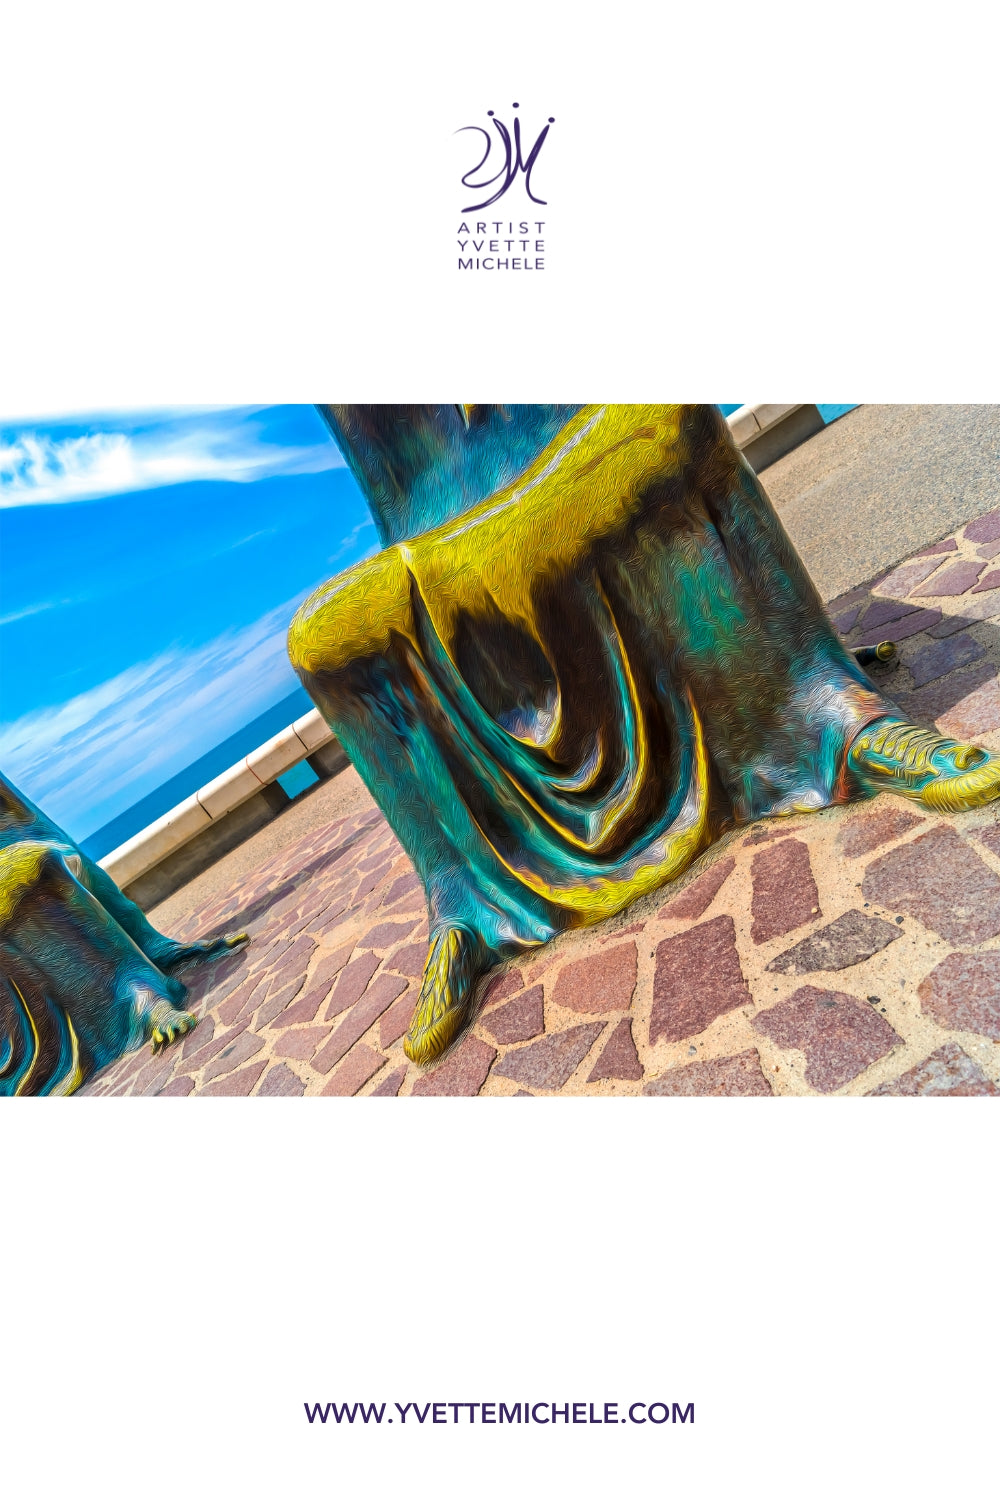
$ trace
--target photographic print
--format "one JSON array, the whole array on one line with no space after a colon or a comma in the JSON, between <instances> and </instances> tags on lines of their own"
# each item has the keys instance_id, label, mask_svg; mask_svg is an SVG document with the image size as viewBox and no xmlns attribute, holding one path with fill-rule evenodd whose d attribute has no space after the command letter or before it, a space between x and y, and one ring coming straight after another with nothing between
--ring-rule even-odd
<instances>
[{"instance_id":1,"label":"photographic print","mask_svg":"<svg viewBox=\"0 0 1000 1500\"><path fill-rule=\"evenodd\" d=\"M7 629L27 712L7 718L3 822L3 1092L229 1096L997 1094L1000 967L990 945L1000 931L998 635L1000 526L987 465L1000 436L996 407L468 405L219 410L13 430L6 436L5 553L11 568ZM910 521L883 528L856 500L891 475L904 450ZM913 473L951 462L948 498L913 495ZM60 679L43 671L69 634L83 644ZM172 584L154 614L143 607L151 577L169 572ZM82 558L94 558L87 587L73 596ZM341 556L349 566L301 596ZM49 567L33 573L43 528ZM83 689L52 701L60 680Z\"/></svg>"}]
</instances>

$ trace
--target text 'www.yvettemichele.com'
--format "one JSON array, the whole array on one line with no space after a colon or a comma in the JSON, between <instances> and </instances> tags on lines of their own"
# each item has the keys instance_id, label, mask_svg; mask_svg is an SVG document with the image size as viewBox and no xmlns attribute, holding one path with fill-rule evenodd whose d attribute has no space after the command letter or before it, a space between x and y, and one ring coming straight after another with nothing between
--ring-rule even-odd
<instances>
[{"instance_id":1,"label":"text 'www.yvettemichele.com'","mask_svg":"<svg viewBox=\"0 0 1000 1500\"><path fill-rule=\"evenodd\" d=\"M309 1424L359 1424L448 1425L580 1425L630 1424L639 1425L694 1424L694 1403L656 1402L529 1402L429 1402L422 1404L412 1401L405 1403L303 1403Z\"/></svg>"}]
</instances>

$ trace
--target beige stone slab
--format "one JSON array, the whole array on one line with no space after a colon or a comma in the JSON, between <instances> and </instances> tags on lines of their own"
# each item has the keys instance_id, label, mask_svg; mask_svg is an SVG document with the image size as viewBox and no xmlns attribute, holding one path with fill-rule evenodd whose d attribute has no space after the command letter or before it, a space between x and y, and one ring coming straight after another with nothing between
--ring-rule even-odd
<instances>
[{"instance_id":1,"label":"beige stone slab","mask_svg":"<svg viewBox=\"0 0 1000 1500\"><path fill-rule=\"evenodd\" d=\"M248 766L245 759L226 770L196 793L197 799L212 819L216 820L249 799L261 789L262 781Z\"/></svg>"},{"instance_id":2,"label":"beige stone slab","mask_svg":"<svg viewBox=\"0 0 1000 1500\"><path fill-rule=\"evenodd\" d=\"M760 428L756 419L753 406L745 405L729 415L726 419L736 443L741 448L760 435Z\"/></svg>"},{"instance_id":3,"label":"beige stone slab","mask_svg":"<svg viewBox=\"0 0 1000 1500\"><path fill-rule=\"evenodd\" d=\"M314 708L294 722L291 727L309 753L331 742L335 737L318 710Z\"/></svg>"},{"instance_id":4,"label":"beige stone slab","mask_svg":"<svg viewBox=\"0 0 1000 1500\"><path fill-rule=\"evenodd\" d=\"M794 404L779 404L768 403L764 404L756 404L751 408L760 433L767 432L798 411L802 403Z\"/></svg>"},{"instance_id":5,"label":"beige stone slab","mask_svg":"<svg viewBox=\"0 0 1000 1500\"><path fill-rule=\"evenodd\" d=\"M290 725L246 757L246 764L262 784L267 784L303 759L308 749Z\"/></svg>"},{"instance_id":6,"label":"beige stone slab","mask_svg":"<svg viewBox=\"0 0 1000 1500\"><path fill-rule=\"evenodd\" d=\"M211 821L209 814L194 794L99 861L101 866L120 887L124 887L152 868L168 855L192 838Z\"/></svg>"}]
</instances>

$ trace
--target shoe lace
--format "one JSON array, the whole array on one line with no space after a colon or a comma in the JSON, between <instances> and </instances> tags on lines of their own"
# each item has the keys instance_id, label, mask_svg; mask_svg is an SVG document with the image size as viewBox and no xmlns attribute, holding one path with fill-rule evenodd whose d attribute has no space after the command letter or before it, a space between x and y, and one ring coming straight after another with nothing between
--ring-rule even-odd
<instances>
[{"instance_id":1,"label":"shoe lace","mask_svg":"<svg viewBox=\"0 0 1000 1500\"><path fill-rule=\"evenodd\" d=\"M932 730L905 723L891 722L878 730L871 742L871 750L887 759L895 761L904 772L916 773L933 768L932 758L935 753L955 751L956 768L965 770L987 758L984 752L973 746L962 746Z\"/></svg>"},{"instance_id":2,"label":"shoe lace","mask_svg":"<svg viewBox=\"0 0 1000 1500\"><path fill-rule=\"evenodd\" d=\"M894 760L908 770L922 768L930 759L934 751L952 747L952 742L943 740L936 732L916 726L892 724L878 734L873 741L872 749L886 758Z\"/></svg>"}]
</instances>

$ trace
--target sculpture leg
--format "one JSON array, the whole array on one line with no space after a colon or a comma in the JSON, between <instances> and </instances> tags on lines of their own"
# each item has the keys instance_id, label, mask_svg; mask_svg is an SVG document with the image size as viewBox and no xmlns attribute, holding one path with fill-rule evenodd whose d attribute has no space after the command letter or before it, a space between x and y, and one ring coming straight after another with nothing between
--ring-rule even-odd
<instances>
[{"instance_id":1,"label":"sculpture leg","mask_svg":"<svg viewBox=\"0 0 1000 1500\"><path fill-rule=\"evenodd\" d=\"M157 970L80 880L82 861L76 853L37 841L21 841L0 850L0 1055L0 1094L72 1093L94 1071L145 1041L152 1041L154 1052L192 1028L197 1019L182 1008L185 986Z\"/></svg>"},{"instance_id":2,"label":"sculpture leg","mask_svg":"<svg viewBox=\"0 0 1000 1500\"><path fill-rule=\"evenodd\" d=\"M413 608L409 575L394 550L360 565L294 620L288 644L293 664L413 861L427 891L431 940L421 993L404 1049L422 1065L442 1054L472 1017L478 981L492 966L565 930L612 914L682 872L708 840L708 770L698 715L686 697L676 700L687 717L678 723L671 703L648 708L648 722L631 696L618 712L622 678L615 634L599 596L591 602L600 626L587 657L588 680L580 690L600 721L583 743L581 775L567 777L565 761L550 758L506 731L457 678L435 633ZM615 817L625 820L637 795L632 766L641 761L650 816L603 859L589 851L616 836ZM531 677L509 670L509 690L524 720ZM510 641L491 629L497 691L506 690L497 656ZM647 732L662 735L673 753L661 759L649 754ZM588 763L594 743L603 764L595 772ZM573 820L567 838L560 821ZM587 628L585 609L576 636Z\"/></svg>"},{"instance_id":3,"label":"sculpture leg","mask_svg":"<svg viewBox=\"0 0 1000 1500\"><path fill-rule=\"evenodd\" d=\"M83 852L66 833L4 777L0 774L0 847L23 840L39 841L63 850L74 862L72 867L78 879L152 963L165 972L191 961L209 961L221 957L249 941L248 934L240 933L198 943L182 944L160 933L151 925L139 907L125 896L100 866Z\"/></svg>"},{"instance_id":4,"label":"sculpture leg","mask_svg":"<svg viewBox=\"0 0 1000 1500\"><path fill-rule=\"evenodd\" d=\"M471 1018L478 979L493 965L517 951L546 941L560 929L543 900L511 878L481 830L469 799L454 794L448 712L429 677L423 653L415 642L407 574L392 551L359 566L352 575L358 587L349 612L341 590L310 616L294 621L289 640L291 660L414 863L425 889L432 935L421 993L405 1045L408 1055L423 1064L442 1054ZM356 641L348 627L356 619Z\"/></svg>"},{"instance_id":5,"label":"sculpture leg","mask_svg":"<svg viewBox=\"0 0 1000 1500\"><path fill-rule=\"evenodd\" d=\"M86 856L81 854L82 865L80 880L155 966L166 974L193 961L214 961L247 944L251 940L245 931L199 942L183 943L166 936L153 927L139 907L125 896L100 866Z\"/></svg>"},{"instance_id":6,"label":"sculpture leg","mask_svg":"<svg viewBox=\"0 0 1000 1500\"><path fill-rule=\"evenodd\" d=\"M889 788L946 811L1000 795L1000 767L978 753L908 724L836 636L819 596L755 476L737 454L719 413L708 408L583 407L523 475L455 519L392 546L322 587L299 610L288 637L292 663L406 849L427 890L432 944L406 1051L421 1063L441 1054L471 1017L477 979L491 964L567 930L602 920L676 877L725 825L822 808Z\"/></svg>"}]
</instances>

